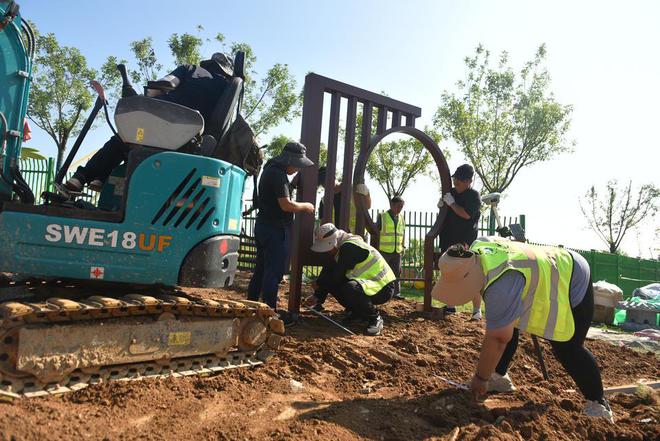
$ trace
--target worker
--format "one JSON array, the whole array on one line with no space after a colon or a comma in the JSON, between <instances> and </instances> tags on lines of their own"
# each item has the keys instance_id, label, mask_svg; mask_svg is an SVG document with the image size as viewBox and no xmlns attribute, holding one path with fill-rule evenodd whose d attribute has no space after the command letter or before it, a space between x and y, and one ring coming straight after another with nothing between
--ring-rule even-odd
<instances>
[{"instance_id":1,"label":"worker","mask_svg":"<svg viewBox=\"0 0 660 441\"><path fill-rule=\"evenodd\" d=\"M592 417L602 417L613 422L613 414L604 396L600 372L594 356L583 346L592 318L594 307L594 298L589 265L580 254L561 248L536 246L495 237L475 240L469 249L461 245L453 245L439 260L440 278L431 292L435 298L448 304L462 304L479 294L484 298L486 330L476 370L469 387L476 398L490 391L501 392L511 391L516 388L507 372L518 345L519 332L523 331L549 340L555 356L574 381L586 400L585 414Z\"/></svg>"},{"instance_id":2,"label":"worker","mask_svg":"<svg viewBox=\"0 0 660 441\"><path fill-rule=\"evenodd\" d=\"M315 227L313 244L310 250L320 253L328 253L334 257L331 263L324 265L320 274L313 285L315 290L314 294L305 300L305 306L318 310L325 300L328 294L332 294L335 298L346 310L346 321L367 320L366 335L380 335L383 329L383 320L375 305L384 304L393 297L395 276L388 264L377 250L367 243L359 236L351 234L337 228L331 222Z\"/></svg>"},{"instance_id":3,"label":"worker","mask_svg":"<svg viewBox=\"0 0 660 441\"><path fill-rule=\"evenodd\" d=\"M315 208L313 204L306 202L297 202L292 200L290 185L287 176L292 175L314 163L306 157L306 149L303 144L296 142L288 142L280 154L267 162L262 173L258 186L258 196L257 201L258 211L254 231L257 252L256 261L256 266L248 287L248 299L256 301L262 299L270 308L276 309L278 294L278 285L285 272L290 248L291 227L294 213L305 213L314 214ZM287 321L286 313L283 317Z\"/></svg>"},{"instance_id":4,"label":"worker","mask_svg":"<svg viewBox=\"0 0 660 441\"><path fill-rule=\"evenodd\" d=\"M440 252L444 253L449 247L455 244L465 244L469 246L477 237L478 231L478 222L480 217L481 201L479 193L472 188L474 169L470 164L463 164L457 168L452 176L453 188L442 197L438 203L438 209L446 204L449 209L444 223L440 233ZM482 320L481 305L481 298L478 296L472 300L473 308L471 320ZM444 312L450 314L456 312L455 305L447 305Z\"/></svg>"},{"instance_id":5,"label":"worker","mask_svg":"<svg viewBox=\"0 0 660 441\"><path fill-rule=\"evenodd\" d=\"M160 85L162 89L147 89L147 96L160 100L176 103L199 111L207 124L218 100L228 83L228 78L232 73L231 63L226 55L217 52L211 59L202 61L200 66L190 65L179 66L168 75L154 83ZM64 184L64 188L69 191L80 192L86 184L90 190L100 191L104 183L112 171L128 158L129 146L115 134L105 143L103 147L92 156L85 166L80 166L68 181Z\"/></svg>"},{"instance_id":6,"label":"worker","mask_svg":"<svg viewBox=\"0 0 660 441\"><path fill-rule=\"evenodd\" d=\"M382 213L378 216L377 225L380 235L379 245L378 249L394 273L397 279L394 286L394 293L393 298L401 300L405 298L401 295L400 280L402 260L402 255L404 248L405 230L406 226L402 211L405 204L404 200L399 196L394 196L390 201L390 209Z\"/></svg>"}]
</instances>

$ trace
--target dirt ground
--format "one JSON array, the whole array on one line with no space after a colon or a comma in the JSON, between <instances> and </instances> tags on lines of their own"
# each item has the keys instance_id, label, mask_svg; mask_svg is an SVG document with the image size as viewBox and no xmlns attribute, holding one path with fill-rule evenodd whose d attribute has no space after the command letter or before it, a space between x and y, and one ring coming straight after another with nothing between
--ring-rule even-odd
<instances>
[{"instance_id":1,"label":"dirt ground","mask_svg":"<svg viewBox=\"0 0 660 441\"><path fill-rule=\"evenodd\" d=\"M439 375L460 382L469 380L475 367L484 325L467 321L468 316L459 314L442 321L425 320L410 301L394 301L383 308L386 329L381 337L350 336L322 319L305 313L302 324L288 329L283 346L264 366L227 372L211 377L189 377L99 384L67 395L17 400L12 403L0 403L0 440L66 440L77 439L126 440L244 440L327 439L410 440L433 439L553 440L557 439L624 440L657 440L660 436L660 396L614 395L610 399L617 420L615 425L581 416L583 400L543 343L551 379L544 382L529 338L523 338L510 373L518 391L490 396L484 403L476 403L465 393L440 380ZM660 377L660 363L653 353L640 353L598 341L587 342L600 363L605 387L633 383L642 378L656 380ZM245 289L246 277L241 277L232 291L196 290L196 294L207 297L239 296ZM331 300L327 306L338 315L341 308ZM354 325L351 329L361 333L363 325Z\"/></svg>"}]
</instances>

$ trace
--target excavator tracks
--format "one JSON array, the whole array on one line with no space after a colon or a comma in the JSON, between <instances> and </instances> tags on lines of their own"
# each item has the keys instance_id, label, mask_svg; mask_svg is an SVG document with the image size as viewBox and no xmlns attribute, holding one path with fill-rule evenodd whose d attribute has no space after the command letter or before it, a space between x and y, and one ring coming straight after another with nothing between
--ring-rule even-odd
<instances>
[{"instance_id":1,"label":"excavator tracks","mask_svg":"<svg viewBox=\"0 0 660 441\"><path fill-rule=\"evenodd\" d=\"M37 302L12 301L0 303L0 396L36 396L69 392L103 381L172 376L207 375L228 369L255 366L263 363L279 345L284 332L284 324L268 306L258 302L202 299L172 295L149 296L138 294L129 294L119 297L93 296L78 300L57 297Z\"/></svg>"}]
</instances>

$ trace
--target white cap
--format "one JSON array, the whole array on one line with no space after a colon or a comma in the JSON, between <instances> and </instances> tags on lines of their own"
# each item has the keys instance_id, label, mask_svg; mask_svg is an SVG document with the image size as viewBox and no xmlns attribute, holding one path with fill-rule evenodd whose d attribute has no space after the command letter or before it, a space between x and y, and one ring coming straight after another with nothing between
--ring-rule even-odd
<instances>
[{"instance_id":1,"label":"white cap","mask_svg":"<svg viewBox=\"0 0 660 441\"><path fill-rule=\"evenodd\" d=\"M338 230L333 223L326 223L315 228L313 245L311 246L311 250L320 253L329 251L336 247L337 245L340 230Z\"/></svg>"}]
</instances>

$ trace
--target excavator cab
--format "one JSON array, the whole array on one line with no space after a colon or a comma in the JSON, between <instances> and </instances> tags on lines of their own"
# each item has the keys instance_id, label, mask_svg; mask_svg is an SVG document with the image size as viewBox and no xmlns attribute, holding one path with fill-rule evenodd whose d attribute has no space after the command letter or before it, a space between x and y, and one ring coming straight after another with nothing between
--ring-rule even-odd
<instances>
[{"instance_id":1,"label":"excavator cab","mask_svg":"<svg viewBox=\"0 0 660 441\"><path fill-rule=\"evenodd\" d=\"M22 19L14 2L0 1L0 75L3 79L0 101L0 393L32 395L67 392L103 380L172 374L189 375L260 364L277 348L285 328L272 308L257 302L202 298L188 294L179 287L224 287L232 284L237 267L243 191L246 177L245 168L224 160L233 119L239 120L243 55L237 54L232 73L210 119L205 122L197 110L133 94L121 98L114 113L118 136L131 147L127 162L116 169L105 184L98 205L49 192L38 202L20 175L19 162L23 125L26 116L35 39L27 22ZM106 101L97 84L99 96L81 132L55 181L60 184L95 117Z\"/></svg>"}]
</instances>

